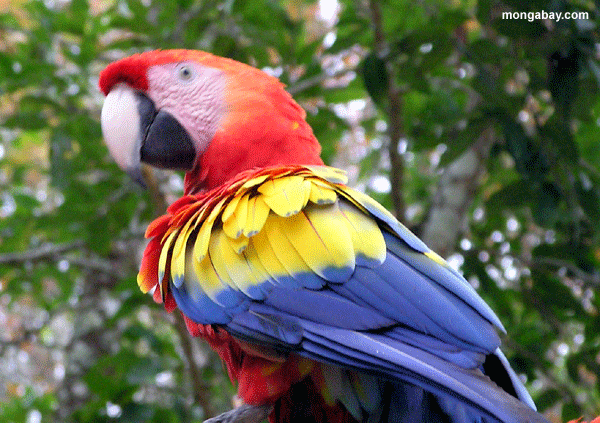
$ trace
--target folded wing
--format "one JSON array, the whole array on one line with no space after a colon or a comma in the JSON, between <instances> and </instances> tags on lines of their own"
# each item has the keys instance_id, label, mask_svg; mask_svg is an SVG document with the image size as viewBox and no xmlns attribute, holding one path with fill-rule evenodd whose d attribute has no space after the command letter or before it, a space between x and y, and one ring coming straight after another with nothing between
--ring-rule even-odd
<instances>
[{"instance_id":1,"label":"folded wing","mask_svg":"<svg viewBox=\"0 0 600 423\"><path fill-rule=\"evenodd\" d=\"M499 351L498 331L503 329L497 317L464 279L372 199L345 186L343 173L333 168L292 166L243 174L225 189L186 199L171 207L171 220L155 226L152 237L161 239L161 251L156 272L142 268L141 274L158 274L163 295L172 295L180 309L197 323L220 325L237 338L283 353L294 353L320 361L362 371L388 380L407 382L448 399L458 400L470 410L497 421L511 422L546 421L532 410L531 400ZM482 370L488 356L495 356L506 372L510 395L485 376ZM142 278L140 285L147 290L152 284Z\"/></svg>"}]
</instances>

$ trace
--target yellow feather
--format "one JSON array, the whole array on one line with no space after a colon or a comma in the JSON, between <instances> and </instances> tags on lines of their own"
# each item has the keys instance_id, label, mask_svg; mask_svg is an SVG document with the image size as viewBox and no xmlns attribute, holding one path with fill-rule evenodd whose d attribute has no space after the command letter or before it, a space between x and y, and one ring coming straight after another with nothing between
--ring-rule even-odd
<instances>
[{"instance_id":1,"label":"yellow feather","mask_svg":"<svg viewBox=\"0 0 600 423\"><path fill-rule=\"evenodd\" d=\"M178 280L184 277L185 271L185 240L188 240L181 231L175 241L174 246L172 250L173 253L171 259L171 276L174 280ZM178 244L184 247L177 250ZM175 251L177 251L178 255L175 255Z\"/></svg>"},{"instance_id":2,"label":"yellow feather","mask_svg":"<svg viewBox=\"0 0 600 423\"><path fill-rule=\"evenodd\" d=\"M193 251L193 255L195 260L199 261L203 260L207 252L211 234L212 230L213 222L205 221L202 225L198 233L194 244Z\"/></svg>"},{"instance_id":3,"label":"yellow feather","mask_svg":"<svg viewBox=\"0 0 600 423\"><path fill-rule=\"evenodd\" d=\"M214 267L221 280L230 286L243 292L247 295L254 297L249 291L249 287L256 285L266 280L266 276L261 276L253 271L245 257L245 256L236 252L230 242L231 240L221 231L217 231L214 237L214 244L212 241L209 248L210 256Z\"/></svg>"},{"instance_id":4,"label":"yellow feather","mask_svg":"<svg viewBox=\"0 0 600 423\"><path fill-rule=\"evenodd\" d=\"M274 253L278 260L286 270L286 273L293 276L299 273L307 273L312 272L301 256L298 253L286 235L285 232L290 225L285 224L290 219L270 214L265 225L263 230L266 234L269 242L273 249Z\"/></svg>"},{"instance_id":5,"label":"yellow feather","mask_svg":"<svg viewBox=\"0 0 600 423\"><path fill-rule=\"evenodd\" d=\"M381 213L385 215L390 219L396 221L396 219L389 211L376 201L367 195L363 193L358 191L352 190L351 193L354 201L359 201L361 208L365 208L361 204L367 204L371 207L375 208Z\"/></svg>"},{"instance_id":6,"label":"yellow feather","mask_svg":"<svg viewBox=\"0 0 600 423\"><path fill-rule=\"evenodd\" d=\"M317 178L313 176L309 178L312 184L322 187L326 189L333 189L337 188L331 183L325 180Z\"/></svg>"},{"instance_id":7,"label":"yellow feather","mask_svg":"<svg viewBox=\"0 0 600 423\"><path fill-rule=\"evenodd\" d=\"M166 271L166 265L169 255L171 244L174 238L178 232L174 231L168 236L166 240L163 244L161 248L161 252L159 258L158 270L159 274L159 280L162 280L163 276Z\"/></svg>"},{"instance_id":8,"label":"yellow feather","mask_svg":"<svg viewBox=\"0 0 600 423\"><path fill-rule=\"evenodd\" d=\"M374 219L359 210L348 203L340 201L340 211L346 221L348 230L352 238L355 255L361 255L369 259L377 261L381 263L385 260L386 254L386 245L381 230Z\"/></svg>"},{"instance_id":9,"label":"yellow feather","mask_svg":"<svg viewBox=\"0 0 600 423\"><path fill-rule=\"evenodd\" d=\"M252 273L255 277L257 283L261 283L266 282L271 280L269 272L267 270L261 262L259 258L257 249L254 246L254 237L248 247L242 254L244 259Z\"/></svg>"},{"instance_id":10,"label":"yellow feather","mask_svg":"<svg viewBox=\"0 0 600 423\"><path fill-rule=\"evenodd\" d=\"M190 230L192 230L196 229L198 225L202 222L203 216L207 213L206 209L202 208L201 208L195 212L190 219L193 223L193 225Z\"/></svg>"},{"instance_id":11,"label":"yellow feather","mask_svg":"<svg viewBox=\"0 0 600 423\"><path fill-rule=\"evenodd\" d=\"M203 260L207 252L210 239L214 222L217 217L222 210L222 206L227 198L223 198L211 211L207 218L203 222L198 233L194 244L193 253L195 260L199 261Z\"/></svg>"},{"instance_id":12,"label":"yellow feather","mask_svg":"<svg viewBox=\"0 0 600 423\"><path fill-rule=\"evenodd\" d=\"M321 205L328 204L332 204L337 200L337 195L335 191L328 186L319 185L314 178L311 182L311 189L310 193L309 200L313 203Z\"/></svg>"},{"instance_id":13,"label":"yellow feather","mask_svg":"<svg viewBox=\"0 0 600 423\"><path fill-rule=\"evenodd\" d=\"M243 232L244 227L246 223L248 206L249 194L245 194L237 201L237 205L226 221L224 214L223 216L223 229L228 236L232 238L238 238Z\"/></svg>"},{"instance_id":14,"label":"yellow feather","mask_svg":"<svg viewBox=\"0 0 600 423\"><path fill-rule=\"evenodd\" d=\"M211 212L207 218L206 217L206 221L213 223L217 217L222 210L223 205L228 198L226 197L222 199L221 199L213 208Z\"/></svg>"},{"instance_id":15,"label":"yellow feather","mask_svg":"<svg viewBox=\"0 0 600 423\"><path fill-rule=\"evenodd\" d=\"M251 238L252 250L248 251L246 254L254 260L254 253L267 274L274 278L286 276L290 274L282 264L275 253L273 246L270 242L265 230L263 230ZM269 215L273 217L275 215Z\"/></svg>"},{"instance_id":16,"label":"yellow feather","mask_svg":"<svg viewBox=\"0 0 600 423\"><path fill-rule=\"evenodd\" d=\"M312 184L308 180L304 179L300 187L299 194L303 196L302 201L301 209L303 209L308 203L310 196L312 188Z\"/></svg>"},{"instance_id":17,"label":"yellow feather","mask_svg":"<svg viewBox=\"0 0 600 423\"><path fill-rule=\"evenodd\" d=\"M249 240L250 239L245 236L241 236L237 238L229 238L228 241L229 243L236 253L236 254L240 254L247 248Z\"/></svg>"},{"instance_id":18,"label":"yellow feather","mask_svg":"<svg viewBox=\"0 0 600 423\"><path fill-rule=\"evenodd\" d=\"M223 231L215 231L209 246L210 257L214 267L221 280L226 284L233 287L236 284L230 274L230 268L233 262L238 259L238 257L228 244L228 239L226 235Z\"/></svg>"},{"instance_id":19,"label":"yellow feather","mask_svg":"<svg viewBox=\"0 0 600 423\"><path fill-rule=\"evenodd\" d=\"M347 190L336 190L336 192L340 197L345 199L357 208L362 212L366 214L370 214L366 208L355 198L354 198L358 192L353 190L352 191L345 189Z\"/></svg>"},{"instance_id":20,"label":"yellow feather","mask_svg":"<svg viewBox=\"0 0 600 423\"><path fill-rule=\"evenodd\" d=\"M248 189L261 184L268 179L270 175L266 175L260 176L249 180L243 184L241 188L244 189Z\"/></svg>"},{"instance_id":21,"label":"yellow feather","mask_svg":"<svg viewBox=\"0 0 600 423\"><path fill-rule=\"evenodd\" d=\"M203 292L215 303L219 303L216 298L218 294L228 287L226 284L222 282L213 265L210 254L207 254L203 260L199 262L196 260L191 260L193 271L197 279L197 283ZM211 240L211 244L215 242L215 236ZM190 285L189 284L186 279L186 286Z\"/></svg>"},{"instance_id":22,"label":"yellow feather","mask_svg":"<svg viewBox=\"0 0 600 423\"><path fill-rule=\"evenodd\" d=\"M313 369L316 362L312 360L302 357L298 356L298 369L300 373L301 376L305 376L309 374Z\"/></svg>"},{"instance_id":23,"label":"yellow feather","mask_svg":"<svg viewBox=\"0 0 600 423\"><path fill-rule=\"evenodd\" d=\"M145 280L143 274L140 272L139 271L136 278L137 284L141 291L145 294L150 290L152 286L146 288L147 284L146 285Z\"/></svg>"},{"instance_id":24,"label":"yellow feather","mask_svg":"<svg viewBox=\"0 0 600 423\"><path fill-rule=\"evenodd\" d=\"M286 180L288 178L276 178L274 179L270 179L263 184L258 187L258 192L264 195L269 196L277 194L281 189L281 188L285 186L290 182ZM303 178L300 176L296 176L296 178Z\"/></svg>"},{"instance_id":25,"label":"yellow feather","mask_svg":"<svg viewBox=\"0 0 600 423\"><path fill-rule=\"evenodd\" d=\"M223 222L225 222L232 216L234 212L237 207L238 203L242 197L243 196L243 192L239 192L242 190L239 190L236 194L230 201L225 208L223 212L222 219Z\"/></svg>"},{"instance_id":26,"label":"yellow feather","mask_svg":"<svg viewBox=\"0 0 600 423\"><path fill-rule=\"evenodd\" d=\"M340 374L341 370L338 366L333 366L326 364L321 364L321 370L324 382L324 383L321 389L321 394L326 403L330 405L334 405L335 403L341 396L339 391L342 389L341 382L341 378Z\"/></svg>"},{"instance_id":27,"label":"yellow feather","mask_svg":"<svg viewBox=\"0 0 600 423\"><path fill-rule=\"evenodd\" d=\"M342 184L347 184L348 180L346 172L340 169L326 166L305 166L314 174L321 178L333 183Z\"/></svg>"},{"instance_id":28,"label":"yellow feather","mask_svg":"<svg viewBox=\"0 0 600 423\"><path fill-rule=\"evenodd\" d=\"M281 224L281 229L290 242L306 264L319 276L327 278L326 271L332 268L354 270L355 258L352 239L336 206L320 207L309 206L303 212L286 219Z\"/></svg>"},{"instance_id":29,"label":"yellow feather","mask_svg":"<svg viewBox=\"0 0 600 423\"><path fill-rule=\"evenodd\" d=\"M186 256L186 266L187 272L186 277L184 282L186 290L190 296L194 301L198 301L200 297L204 292L200 283L202 275L195 269L195 265L196 261L191 253L187 253Z\"/></svg>"},{"instance_id":30,"label":"yellow feather","mask_svg":"<svg viewBox=\"0 0 600 423\"><path fill-rule=\"evenodd\" d=\"M280 178L259 187L258 191L264 194L264 201L275 213L281 216L289 216L299 212L304 205L310 191L305 192L310 189L310 185L304 184L304 178L300 176L292 176L288 177Z\"/></svg>"},{"instance_id":31,"label":"yellow feather","mask_svg":"<svg viewBox=\"0 0 600 423\"><path fill-rule=\"evenodd\" d=\"M193 229L191 224L197 221L193 217L190 218L179 232L172 249L171 272L176 278L183 277L184 268L185 264L185 253L187 242L189 238L190 233Z\"/></svg>"},{"instance_id":32,"label":"yellow feather","mask_svg":"<svg viewBox=\"0 0 600 423\"><path fill-rule=\"evenodd\" d=\"M437 263L445 267L450 267L448 263L440 256L435 252L433 251L428 251L424 253L424 255Z\"/></svg>"},{"instance_id":33,"label":"yellow feather","mask_svg":"<svg viewBox=\"0 0 600 423\"><path fill-rule=\"evenodd\" d=\"M265 202L262 196L254 196L249 200L248 204L246 224L243 230L243 234L247 237L253 236L262 229L266 221L270 211L270 209Z\"/></svg>"}]
</instances>

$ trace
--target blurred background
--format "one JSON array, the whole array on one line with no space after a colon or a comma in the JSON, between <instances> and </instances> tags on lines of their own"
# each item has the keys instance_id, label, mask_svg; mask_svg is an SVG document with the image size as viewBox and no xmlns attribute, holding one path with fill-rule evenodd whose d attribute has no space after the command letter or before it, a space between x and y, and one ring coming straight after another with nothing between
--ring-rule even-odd
<instances>
[{"instance_id":1,"label":"blurred background","mask_svg":"<svg viewBox=\"0 0 600 423\"><path fill-rule=\"evenodd\" d=\"M114 165L102 141L99 120L102 98L97 88L98 72L110 62L136 52L159 48L200 49L248 63L280 78L307 112L328 164L347 169L351 184L375 197L462 273L499 315L507 330L503 348L542 411L553 422L600 415L600 271L600 85L599 3L585 0L520 1L302 0L97 0L1 0L0 5L0 422L196 422L232 407L234 390L217 359L197 340L190 338L176 313L170 315L137 289L136 276L147 224L182 192L182 174L148 171L149 190L142 190ZM579 19L505 19L502 12L576 12Z\"/></svg>"}]
</instances>

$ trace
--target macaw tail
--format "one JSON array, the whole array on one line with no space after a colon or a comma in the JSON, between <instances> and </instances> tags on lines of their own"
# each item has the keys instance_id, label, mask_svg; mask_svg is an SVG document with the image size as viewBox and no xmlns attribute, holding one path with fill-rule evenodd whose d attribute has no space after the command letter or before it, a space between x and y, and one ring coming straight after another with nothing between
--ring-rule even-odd
<instances>
[{"instance_id":1,"label":"macaw tail","mask_svg":"<svg viewBox=\"0 0 600 423\"><path fill-rule=\"evenodd\" d=\"M431 422L442 423L485 423L498 422L498 420L485 418L478 412L465 405L428 392L419 387L396 382L338 368L337 372L342 384L355 386L344 391L344 405L337 401L332 403L327 400L327 394L323 395L323 386L318 386L323 383L318 372L314 372L302 381L291 386L287 393L276 402L269 418L269 423L356 423L360 422L373 423L427 423ZM357 385L366 381L369 387L362 385L362 393L356 392ZM355 417L360 411L360 418Z\"/></svg>"}]
</instances>

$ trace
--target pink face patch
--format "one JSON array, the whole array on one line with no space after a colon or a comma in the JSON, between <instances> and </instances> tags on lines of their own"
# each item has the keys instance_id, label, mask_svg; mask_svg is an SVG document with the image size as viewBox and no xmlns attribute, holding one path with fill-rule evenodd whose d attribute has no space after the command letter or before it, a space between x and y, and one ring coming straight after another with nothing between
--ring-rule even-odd
<instances>
[{"instance_id":1,"label":"pink face patch","mask_svg":"<svg viewBox=\"0 0 600 423\"><path fill-rule=\"evenodd\" d=\"M191 61L175 63L168 63L149 67L147 71L148 88L146 94L155 104L156 110L163 110L169 113L184 127L195 143L196 151L200 154L204 151L214 136L217 130L225 110L224 98L225 80L224 73L220 70L204 66Z\"/></svg>"}]
</instances>

